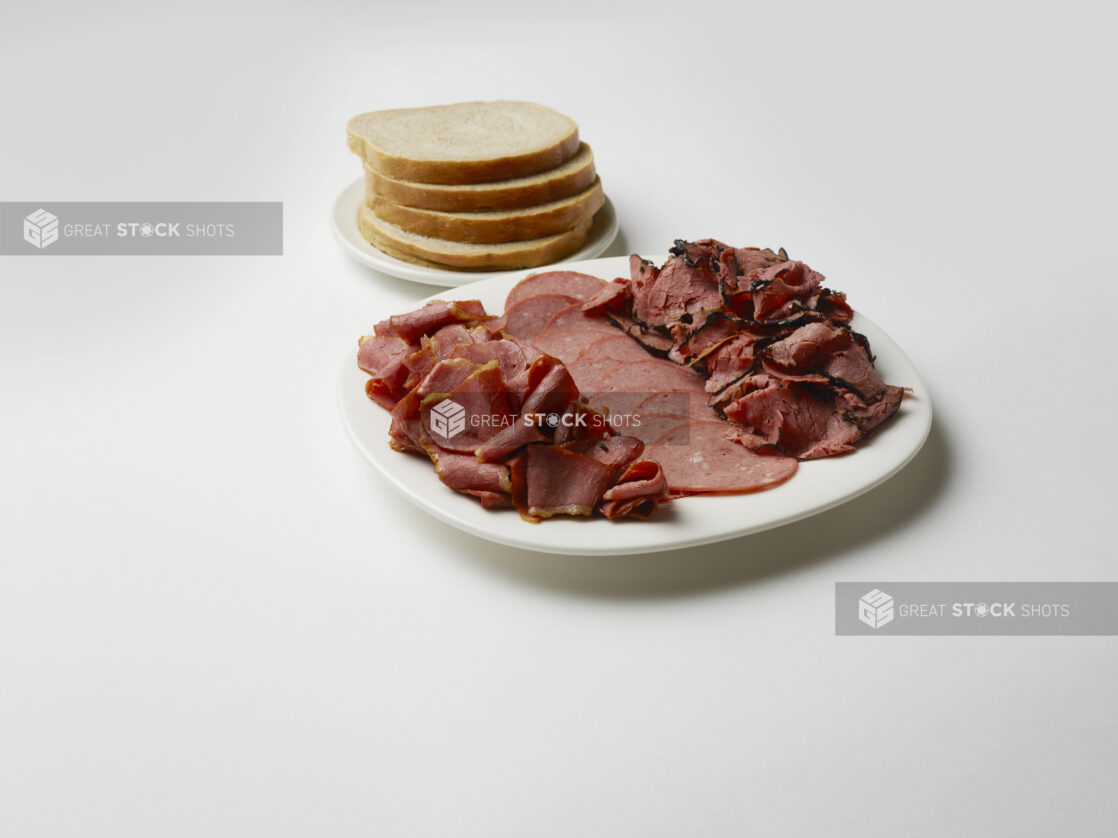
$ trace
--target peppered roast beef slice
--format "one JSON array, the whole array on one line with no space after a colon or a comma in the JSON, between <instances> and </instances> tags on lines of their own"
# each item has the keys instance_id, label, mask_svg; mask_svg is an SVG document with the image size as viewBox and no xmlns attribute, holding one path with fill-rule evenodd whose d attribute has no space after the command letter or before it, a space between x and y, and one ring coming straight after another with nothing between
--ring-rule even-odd
<instances>
[{"instance_id":1,"label":"peppered roast beef slice","mask_svg":"<svg viewBox=\"0 0 1118 838\"><path fill-rule=\"evenodd\" d=\"M751 448L774 450L805 459L850 452L856 442L897 411L903 391L885 384L875 368L867 339L848 326L854 314L843 293L823 287L824 277L802 262L790 260L784 249L732 248L712 238L692 242L677 240L666 262L660 267L634 254L630 259L630 280L617 280L582 306L587 313L604 318L651 353L691 368L704 377L710 406L735 425L734 436ZM599 386L611 389L626 365L599 376Z\"/></svg>"}]
</instances>

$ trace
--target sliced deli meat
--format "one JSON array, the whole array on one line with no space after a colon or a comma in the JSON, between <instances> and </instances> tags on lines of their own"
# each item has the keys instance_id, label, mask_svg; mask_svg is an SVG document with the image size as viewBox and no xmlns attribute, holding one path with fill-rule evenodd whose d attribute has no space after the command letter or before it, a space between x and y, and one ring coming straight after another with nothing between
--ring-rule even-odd
<instances>
[{"instance_id":1,"label":"sliced deli meat","mask_svg":"<svg viewBox=\"0 0 1118 838\"><path fill-rule=\"evenodd\" d=\"M534 296L520 301L508 308L503 316L504 322L503 330L506 335L527 341L535 339L558 313L577 303L576 299L564 294L553 293Z\"/></svg>"},{"instance_id":2,"label":"sliced deli meat","mask_svg":"<svg viewBox=\"0 0 1118 838\"><path fill-rule=\"evenodd\" d=\"M648 394L663 390L679 390L700 393L704 391L704 380L693 371L665 361L649 358L648 360L624 362L602 377L598 383L598 389L603 391L620 390Z\"/></svg>"},{"instance_id":3,"label":"sliced deli meat","mask_svg":"<svg viewBox=\"0 0 1118 838\"><path fill-rule=\"evenodd\" d=\"M563 362L529 344L490 327L492 320L477 301L458 304L434 304L384 321L359 343L358 363L370 376L366 394L391 413L389 444L400 451L424 454L433 462L436 476L449 488L475 498L485 509L516 508L524 519L534 522L557 515L589 515L647 517L667 498L668 488L658 464L650 462L631 474L627 470L643 449L642 441L618 434L603 420L607 412L586 402ZM603 495L623 478L627 488L619 496L607 501ZM522 300L531 313L532 299ZM571 302L565 298L558 301L564 308Z\"/></svg>"},{"instance_id":4,"label":"sliced deli meat","mask_svg":"<svg viewBox=\"0 0 1118 838\"><path fill-rule=\"evenodd\" d=\"M507 297L505 303L505 312L521 301L535 296L559 294L585 301L597 294L606 283L599 278L586 274L570 271L549 271L531 275L517 284Z\"/></svg>"},{"instance_id":5,"label":"sliced deli meat","mask_svg":"<svg viewBox=\"0 0 1118 838\"><path fill-rule=\"evenodd\" d=\"M603 359L619 361L643 361L651 358L646 350L626 335L613 333L600 337L583 347L575 360L590 360Z\"/></svg>"},{"instance_id":6,"label":"sliced deli meat","mask_svg":"<svg viewBox=\"0 0 1118 838\"><path fill-rule=\"evenodd\" d=\"M609 322L652 354L661 354L705 379L708 403L720 416L735 425L732 436L748 448L810 459L853 452L855 444L900 409L903 389L885 383L874 367L868 340L849 326L853 313L843 293L824 287L825 277L802 262L789 259L783 249L733 248L711 238L693 242L678 240L661 267L634 255L630 260L630 277L613 281L582 306L586 314ZM602 376L601 383L608 388L627 371L622 367Z\"/></svg>"},{"instance_id":7,"label":"sliced deli meat","mask_svg":"<svg viewBox=\"0 0 1118 838\"><path fill-rule=\"evenodd\" d=\"M563 309L555 314L545 327L544 332L563 330L579 330L591 335L610 336L616 334L615 330L609 328L608 324L595 317L589 317L583 312L581 303L576 303Z\"/></svg>"},{"instance_id":8,"label":"sliced deli meat","mask_svg":"<svg viewBox=\"0 0 1118 838\"><path fill-rule=\"evenodd\" d=\"M757 491L775 486L789 479L797 471L797 461L791 457L758 455L727 437L728 425L721 421L694 421L677 425L666 432L653 444L645 447L645 457L660 463L672 493L737 493Z\"/></svg>"},{"instance_id":9,"label":"sliced deli meat","mask_svg":"<svg viewBox=\"0 0 1118 838\"><path fill-rule=\"evenodd\" d=\"M710 238L694 242L678 241L661 267L634 255L628 277L607 282L582 273L556 271L534 274L511 289L502 315L492 318L477 301L435 303L382 321L359 343L358 364L369 374L366 395L391 412L389 443L397 450L427 455L444 485L470 496L487 509L513 508L532 523L559 515L645 518L667 499L688 495L754 492L780 485L795 474L799 461L845 454L899 410L904 390L885 382L874 366L869 340L850 327L853 313L843 294L826 287L824 276L780 250L732 248Z\"/></svg>"},{"instance_id":10,"label":"sliced deli meat","mask_svg":"<svg viewBox=\"0 0 1118 838\"><path fill-rule=\"evenodd\" d=\"M584 331L579 329L548 329L532 340L532 345L537 349L567 363L573 362L585 346L597 336L588 334Z\"/></svg>"}]
</instances>

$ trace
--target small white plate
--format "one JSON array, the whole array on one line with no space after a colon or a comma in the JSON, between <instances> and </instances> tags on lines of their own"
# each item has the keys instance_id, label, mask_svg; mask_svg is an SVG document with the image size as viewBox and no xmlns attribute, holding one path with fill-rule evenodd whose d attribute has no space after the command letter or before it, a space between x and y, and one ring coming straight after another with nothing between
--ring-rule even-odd
<instances>
[{"instance_id":1,"label":"small white plate","mask_svg":"<svg viewBox=\"0 0 1118 838\"><path fill-rule=\"evenodd\" d=\"M356 217L365 194L365 179L359 179L343 190L336 200L331 215L331 228L345 251L360 263L392 276L419 283L443 287L455 287L480 280L517 274L523 276L524 270L480 272L457 271L431 268L399 260L379 250L365 240L358 227ZM615 209L607 196L602 207L595 215L589 235L581 248L567 257L565 261L593 259L605 251L616 237L619 227ZM551 269L549 265L533 269L537 271Z\"/></svg>"},{"instance_id":2,"label":"small white plate","mask_svg":"<svg viewBox=\"0 0 1118 838\"><path fill-rule=\"evenodd\" d=\"M870 490L901 470L923 446L931 427L932 408L927 387L900 347L867 318L857 315L852 325L869 338L880 373L888 383L913 388L897 413L851 455L801 463L798 471L788 482L768 491L742 495L684 497L661 506L650 521L556 518L536 524L525 523L514 510L485 511L475 499L455 492L438 481L427 458L395 452L387 444L389 413L365 397L364 386L368 376L356 366L356 352L343 359L340 387L341 413L353 443L395 488L425 511L459 529L485 539L528 550L575 555L610 555L647 553L711 543L765 530L825 511ZM517 271L431 299L480 299L490 313L501 313L508 290L533 271ZM583 271L607 280L628 275L627 256L561 264L548 269ZM384 311L377 320L397 312Z\"/></svg>"}]
</instances>

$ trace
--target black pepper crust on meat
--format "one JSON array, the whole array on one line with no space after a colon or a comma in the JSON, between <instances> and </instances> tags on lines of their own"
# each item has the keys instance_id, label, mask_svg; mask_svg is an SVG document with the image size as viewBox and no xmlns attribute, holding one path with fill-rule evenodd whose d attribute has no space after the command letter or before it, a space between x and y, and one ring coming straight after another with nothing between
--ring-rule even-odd
<instances>
[{"instance_id":1,"label":"black pepper crust on meat","mask_svg":"<svg viewBox=\"0 0 1118 838\"><path fill-rule=\"evenodd\" d=\"M613 324L627 333L653 355L667 357L708 379L709 404L723 417L757 415L756 404L766 399L779 409L778 395L787 405L810 404L814 412L808 425L794 426L795 418L760 412L765 424L786 423L775 429L738 423L742 443L757 450L771 450L806 459L850 452L856 442L898 410L903 389L884 383L874 368L869 340L849 324L854 314L843 293L823 286L823 276L801 262L791 261L785 249L735 248L714 239L692 241L676 239L663 266L632 256L624 310L602 312ZM808 366L783 368L772 352L778 344L806 340L810 334L826 334L832 349L818 353ZM752 350L740 357L719 357L719 350L740 334L753 338ZM721 363L717 384L712 379L712 363ZM834 373L834 367L856 376L853 380ZM703 296L695 297L697 276Z\"/></svg>"}]
</instances>

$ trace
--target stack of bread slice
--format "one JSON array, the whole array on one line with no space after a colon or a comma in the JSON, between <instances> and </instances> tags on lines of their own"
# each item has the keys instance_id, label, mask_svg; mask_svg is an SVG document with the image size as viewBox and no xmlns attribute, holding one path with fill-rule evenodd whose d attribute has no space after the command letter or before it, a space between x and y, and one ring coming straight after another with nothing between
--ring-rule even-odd
<instances>
[{"instance_id":1,"label":"stack of bread slice","mask_svg":"<svg viewBox=\"0 0 1118 838\"><path fill-rule=\"evenodd\" d=\"M347 125L348 147L364 161L366 192L357 220L364 239L395 258L431 267L469 271L535 267L556 261L576 251L587 238L594 216L605 200L590 147L580 141L576 122L537 103L496 101L371 112L354 117Z\"/></svg>"}]
</instances>

